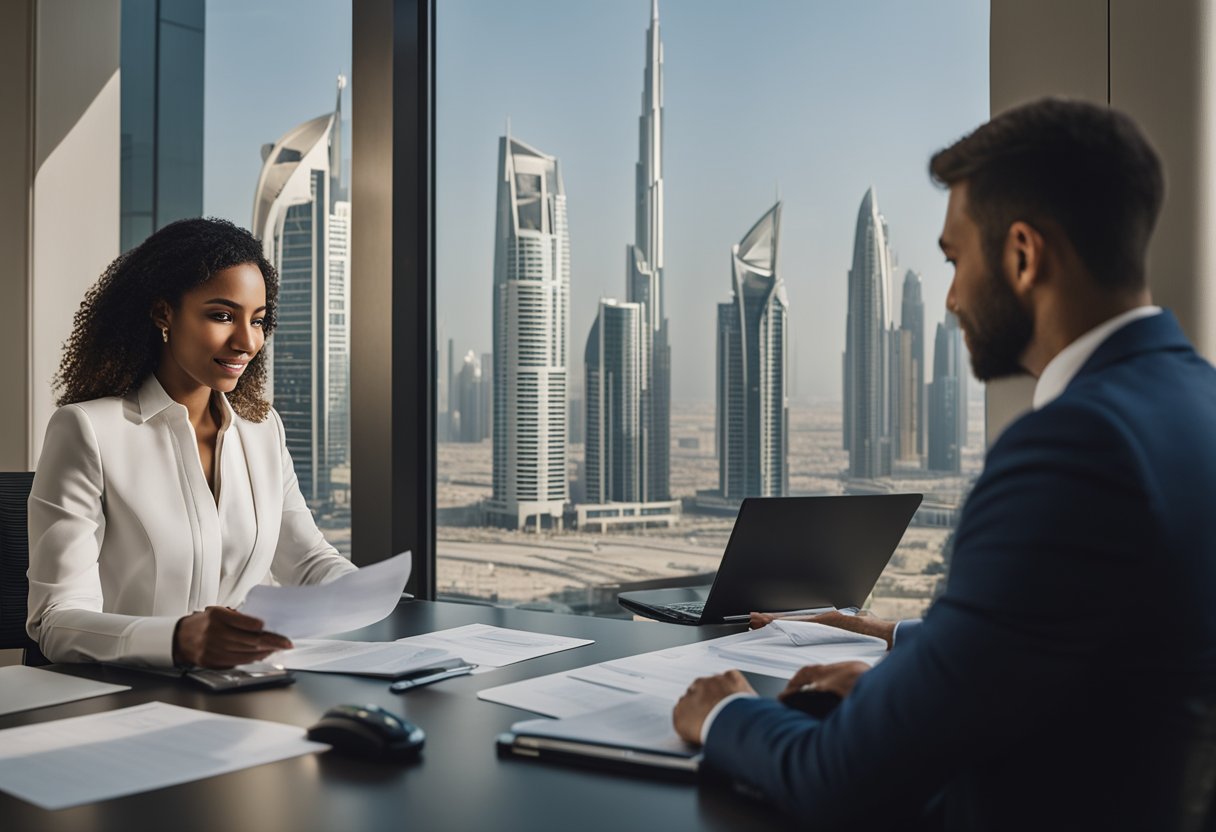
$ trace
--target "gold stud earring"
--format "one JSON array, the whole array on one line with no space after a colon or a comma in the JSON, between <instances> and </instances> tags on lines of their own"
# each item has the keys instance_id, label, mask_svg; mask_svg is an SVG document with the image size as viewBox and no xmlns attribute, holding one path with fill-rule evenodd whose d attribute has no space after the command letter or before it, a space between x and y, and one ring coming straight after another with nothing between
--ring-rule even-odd
<instances>
[{"instance_id":1,"label":"gold stud earring","mask_svg":"<svg viewBox=\"0 0 1216 832\"><path fill-rule=\"evenodd\" d=\"M162 330L162 337L164 343L168 343L169 337L169 331L167 327L162 327L161 332Z\"/></svg>"}]
</instances>

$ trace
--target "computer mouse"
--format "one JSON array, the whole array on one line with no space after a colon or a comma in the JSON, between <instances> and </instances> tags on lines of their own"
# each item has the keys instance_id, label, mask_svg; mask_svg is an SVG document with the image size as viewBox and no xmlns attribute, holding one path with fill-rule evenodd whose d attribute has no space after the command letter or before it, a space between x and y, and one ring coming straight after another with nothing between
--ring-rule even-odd
<instances>
[{"instance_id":1,"label":"computer mouse","mask_svg":"<svg viewBox=\"0 0 1216 832\"><path fill-rule=\"evenodd\" d=\"M404 761L416 758L424 745L425 733L421 728L381 707L370 705L338 705L327 710L319 721L308 729L307 737L311 740L331 745L338 752L367 759Z\"/></svg>"},{"instance_id":2,"label":"computer mouse","mask_svg":"<svg viewBox=\"0 0 1216 832\"><path fill-rule=\"evenodd\" d=\"M818 719L824 719L842 702L842 698L837 694L832 692L819 690L808 690L803 688L782 698L781 702L788 707L802 711Z\"/></svg>"}]
</instances>

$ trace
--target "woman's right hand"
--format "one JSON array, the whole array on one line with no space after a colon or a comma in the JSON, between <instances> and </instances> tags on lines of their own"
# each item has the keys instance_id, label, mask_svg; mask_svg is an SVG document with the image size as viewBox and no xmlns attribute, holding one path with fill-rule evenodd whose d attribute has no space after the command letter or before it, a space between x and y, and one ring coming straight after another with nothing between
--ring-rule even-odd
<instances>
[{"instance_id":1,"label":"woman's right hand","mask_svg":"<svg viewBox=\"0 0 1216 832\"><path fill-rule=\"evenodd\" d=\"M262 621L227 607L210 606L201 611L188 615L179 620L174 634L173 657L176 664L217 669L226 669L237 665L261 660L279 650L291 649L293 645L290 640L282 636L264 631Z\"/></svg>"}]
</instances>

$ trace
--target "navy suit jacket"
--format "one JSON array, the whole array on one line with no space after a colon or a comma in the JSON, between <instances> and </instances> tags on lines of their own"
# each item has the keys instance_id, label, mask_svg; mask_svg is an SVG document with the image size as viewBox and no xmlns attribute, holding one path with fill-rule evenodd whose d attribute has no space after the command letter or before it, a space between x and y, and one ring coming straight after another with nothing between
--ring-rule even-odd
<instances>
[{"instance_id":1,"label":"navy suit jacket","mask_svg":"<svg viewBox=\"0 0 1216 832\"><path fill-rule=\"evenodd\" d=\"M1169 829L1181 826L1182 799L1203 753L1210 753L1216 684L1216 370L1194 352L1170 313L1133 321L1104 341L1058 399L1014 422L993 446L960 518L946 591L915 630L907 628L888 657L860 679L849 697L823 722L764 699L739 699L728 704L713 722L704 748L706 765L748 783L813 828L880 828L1037 829Z\"/></svg>"}]
</instances>

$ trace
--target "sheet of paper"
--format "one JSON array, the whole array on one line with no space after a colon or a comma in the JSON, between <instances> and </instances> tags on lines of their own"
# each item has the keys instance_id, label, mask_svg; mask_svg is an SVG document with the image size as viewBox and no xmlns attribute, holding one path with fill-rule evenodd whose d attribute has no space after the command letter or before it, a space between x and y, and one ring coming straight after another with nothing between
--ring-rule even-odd
<instances>
[{"instance_id":1,"label":"sheet of paper","mask_svg":"<svg viewBox=\"0 0 1216 832\"><path fill-rule=\"evenodd\" d=\"M98 682L69 675L25 666L0 667L0 715L129 690L129 686Z\"/></svg>"},{"instance_id":2,"label":"sheet of paper","mask_svg":"<svg viewBox=\"0 0 1216 832\"><path fill-rule=\"evenodd\" d=\"M397 642L419 647L431 647L445 650L478 667L478 672L590 644L592 640L501 628L477 623L401 639Z\"/></svg>"},{"instance_id":3,"label":"sheet of paper","mask_svg":"<svg viewBox=\"0 0 1216 832\"><path fill-rule=\"evenodd\" d=\"M296 640L294 649L274 654L270 659L276 664L294 670L380 676L396 676L427 667L455 656L444 649L391 642L366 642L331 640Z\"/></svg>"},{"instance_id":4,"label":"sheet of paper","mask_svg":"<svg viewBox=\"0 0 1216 832\"><path fill-rule=\"evenodd\" d=\"M499 686L478 692L479 699L559 718L571 717L599 710L626 702L636 698L638 694L572 678L566 673L558 673Z\"/></svg>"},{"instance_id":5,"label":"sheet of paper","mask_svg":"<svg viewBox=\"0 0 1216 832\"><path fill-rule=\"evenodd\" d=\"M345 575L327 584L311 586L255 586L240 608L241 612L263 620L265 630L293 638L309 638L350 631L376 623L391 613L399 601L411 571L412 555L408 551Z\"/></svg>"},{"instance_id":6,"label":"sheet of paper","mask_svg":"<svg viewBox=\"0 0 1216 832\"><path fill-rule=\"evenodd\" d=\"M601 708L626 702L639 695L663 699L670 709L695 678L736 669L787 679L805 665L859 660L874 664L887 653L884 640L850 633L807 622L783 622L781 628L770 624L765 628L628 657L481 691L478 698L560 718L582 715Z\"/></svg>"},{"instance_id":7,"label":"sheet of paper","mask_svg":"<svg viewBox=\"0 0 1216 832\"><path fill-rule=\"evenodd\" d=\"M647 696L636 696L627 701L601 710L562 719L537 719L518 722L512 726L512 731L517 734L610 745L682 756L693 756L700 750L684 742L675 732L672 722L672 704L665 699Z\"/></svg>"},{"instance_id":8,"label":"sheet of paper","mask_svg":"<svg viewBox=\"0 0 1216 832\"><path fill-rule=\"evenodd\" d=\"M0 790L51 811L156 789L327 749L327 745L307 741L304 728L216 714L155 702L114 711L0 730Z\"/></svg>"}]
</instances>

